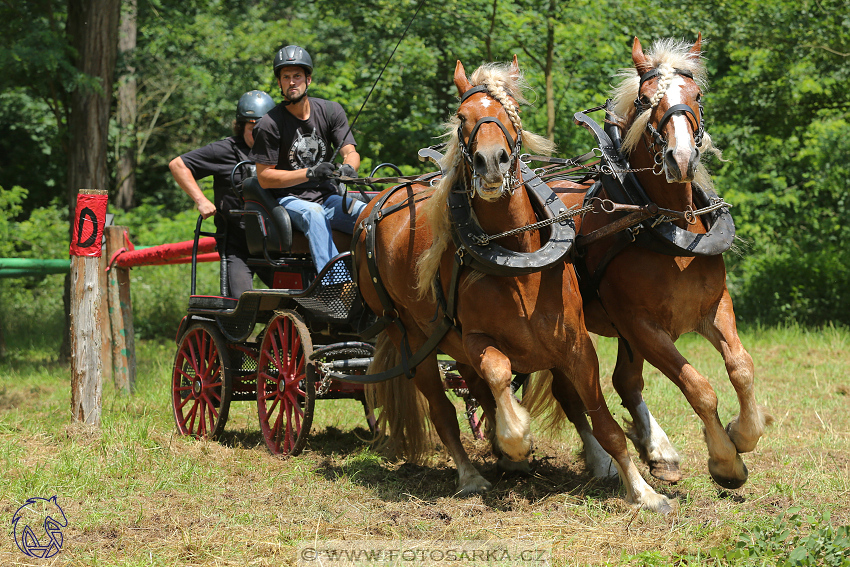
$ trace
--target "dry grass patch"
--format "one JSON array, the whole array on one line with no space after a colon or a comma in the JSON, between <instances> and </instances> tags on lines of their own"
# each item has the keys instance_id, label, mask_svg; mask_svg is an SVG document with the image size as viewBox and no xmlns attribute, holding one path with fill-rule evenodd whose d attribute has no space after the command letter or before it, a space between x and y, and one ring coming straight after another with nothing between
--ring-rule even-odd
<instances>
[{"instance_id":1,"label":"dry grass patch","mask_svg":"<svg viewBox=\"0 0 850 567\"><path fill-rule=\"evenodd\" d=\"M755 451L745 456L751 479L741 490L723 491L708 476L700 423L671 382L648 367L646 399L683 458L684 480L673 487L650 478L644 465L638 465L654 489L677 499L677 511L665 517L627 506L617 483L599 483L586 474L573 430L537 436L531 476L507 475L498 471L486 443L472 439L463 423L464 443L472 460L495 487L484 495L455 499L456 471L441 448L423 465L387 461L369 450L361 406L353 401L317 401L317 418L307 450L300 456L285 460L268 454L258 430L255 405L237 402L221 442L194 441L176 435L170 413L167 387L170 359L167 345L140 345L139 391L131 398L122 398L106 387L103 427L94 429L72 424L68 411L68 373L16 367L14 379L0 378L0 439L0 517L9 518L27 497L57 495L69 521L62 553L46 565L293 565L299 543L316 540L464 540L488 538L552 541L555 565L667 565L682 557L690 565L716 565L706 554L712 547L727 547L745 530L772 522L792 505L831 512L833 525L850 525L850 418L847 414L847 377L850 373L848 334L840 331L760 330L743 336L757 364L757 395L777 419ZM701 341L687 336L680 341L684 354L714 382L724 422L735 414L737 402L718 355ZM614 346L603 340L599 346L608 405L620 419L624 413L609 385ZM7 536L0 545L0 565L29 564Z\"/></svg>"}]
</instances>

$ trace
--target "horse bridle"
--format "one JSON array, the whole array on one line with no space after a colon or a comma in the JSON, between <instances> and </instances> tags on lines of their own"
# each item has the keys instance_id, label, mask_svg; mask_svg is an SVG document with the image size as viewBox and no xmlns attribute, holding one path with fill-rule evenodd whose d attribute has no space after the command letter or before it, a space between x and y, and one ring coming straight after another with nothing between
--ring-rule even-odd
<instances>
[{"instance_id":1,"label":"horse bridle","mask_svg":"<svg viewBox=\"0 0 850 567\"><path fill-rule=\"evenodd\" d=\"M475 193L476 185L480 183L480 177L476 174L471 153L471 147L474 143L479 129L483 124L494 123L499 126L505 136L511 151L507 177L503 183L502 193L508 192L511 196L518 183L516 176L516 164L522 142L522 132L520 128L517 132L517 137L514 141L506 126L496 117L487 116L478 120L471 131L468 141L464 142L462 122L458 127L458 143L464 159L469 165L472 172L473 181L470 185L470 192ZM478 93L484 93L500 103L490 92L486 85L479 85L469 89L460 97L460 106L471 96Z\"/></svg>"},{"instance_id":2,"label":"horse bridle","mask_svg":"<svg viewBox=\"0 0 850 567\"><path fill-rule=\"evenodd\" d=\"M663 164L663 155L668 146L667 141L661 134L669 120L677 114L684 114L694 131L694 142L698 153L704 133L704 122L703 107L701 99L697 97L697 103L699 110L699 117L695 114L689 105L681 103L671 106L664 114L659 122L657 129L647 122L647 129L653 141L648 146L655 164L653 171L656 175L660 175L663 169L655 169ZM651 105L643 104L640 99L640 92L644 83L660 74L659 68L655 68L641 75L638 91L638 95L634 102L638 114L648 109ZM692 72L687 70L674 68L674 73L694 80Z\"/></svg>"}]
</instances>

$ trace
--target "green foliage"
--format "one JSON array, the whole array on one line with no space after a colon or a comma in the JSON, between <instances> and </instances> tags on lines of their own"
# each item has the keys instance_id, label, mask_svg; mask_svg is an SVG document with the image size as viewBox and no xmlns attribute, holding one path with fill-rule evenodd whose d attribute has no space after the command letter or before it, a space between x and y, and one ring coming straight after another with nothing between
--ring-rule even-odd
<instances>
[{"instance_id":1,"label":"green foliage","mask_svg":"<svg viewBox=\"0 0 850 567\"><path fill-rule=\"evenodd\" d=\"M778 567L794 567L815 566L850 567L850 526L842 526L835 528L831 527L829 513L825 512L819 517L810 515L804 520L798 507L788 509L788 514L777 518L774 523L766 527L757 526L742 535L731 549L716 548L711 551L711 556L717 559L721 565L774 565Z\"/></svg>"},{"instance_id":2,"label":"green foliage","mask_svg":"<svg viewBox=\"0 0 850 567\"><path fill-rule=\"evenodd\" d=\"M21 187L15 186L10 189L5 189L0 185L0 257L11 257L15 255L14 223L10 220L17 216L22 210L22 204L27 195L27 191Z\"/></svg>"},{"instance_id":3,"label":"green foliage","mask_svg":"<svg viewBox=\"0 0 850 567\"><path fill-rule=\"evenodd\" d=\"M544 134L547 127L545 56L550 30L554 41L552 82L556 120L553 135L562 156L586 152L594 141L571 121L574 112L603 102L618 68L630 66L630 43L636 34L646 45L663 36L692 40L702 31L711 87L704 96L707 128L727 161L712 163L716 188L731 204L743 255L727 254L728 282L740 321L767 324L795 320L807 324L850 323L847 240L850 235L850 136L850 21L842 0L722 0L610 3L527 0L429 0L419 13L353 128L366 174L375 163L393 162L410 174L432 166L418 163L416 150L436 142L457 101L452 76L458 58L469 71L487 60L506 61L515 53L532 89L532 105L523 109L523 121L528 129ZM137 170L136 201L142 205L136 217L126 217L135 238L154 244L185 238L195 224L190 202L172 179L166 164L176 156L227 135L239 95L257 87L280 99L270 66L276 48L295 42L308 48L316 65L310 94L341 102L353 122L419 1L377 0L366 2L311 0L296 3L220 0L154 0L139 4L137 48L120 62L120 69L134 68L138 87L136 124ZM96 88L71 65L73 53L66 36L67 4L35 0L0 6L0 155L0 178L6 187L24 187L28 196L10 220L40 224L50 236L13 234L16 254L45 258L63 254L66 225L47 226L63 216L52 202L64 192L68 99L75 88Z\"/></svg>"},{"instance_id":4,"label":"green foliage","mask_svg":"<svg viewBox=\"0 0 850 567\"><path fill-rule=\"evenodd\" d=\"M158 266L142 266L131 270L131 286L134 320L134 329L136 337L143 339L158 337L172 339L179 323L185 314L191 285L191 269L189 264ZM114 223L119 226L127 226L130 230L131 241L137 246L151 246L167 243L191 240L198 215L195 211L182 211L170 219L162 206L143 204L130 211L116 213ZM218 263L198 263L197 294L219 294ZM201 230L215 231L212 219L208 219Z\"/></svg>"},{"instance_id":5,"label":"green foliage","mask_svg":"<svg viewBox=\"0 0 850 567\"><path fill-rule=\"evenodd\" d=\"M15 278L0 278L0 329L8 342L20 349L27 348L32 344L55 340L58 352L59 333L64 323L62 297L64 275L50 275ZM67 209L53 206L33 210L28 215L24 212L28 191L20 187L5 189L0 185L0 257L41 258L60 258L68 254L68 230ZM25 220L14 220L21 216L26 216Z\"/></svg>"},{"instance_id":6,"label":"green foliage","mask_svg":"<svg viewBox=\"0 0 850 567\"><path fill-rule=\"evenodd\" d=\"M796 243L783 240L776 244L774 252L758 255L749 255L739 261L737 273L730 274L729 281L730 294L736 299L735 310L739 321L771 324L796 322L806 325L816 325L825 321L850 321L850 255L847 250L831 244L819 250L801 251Z\"/></svg>"}]
</instances>

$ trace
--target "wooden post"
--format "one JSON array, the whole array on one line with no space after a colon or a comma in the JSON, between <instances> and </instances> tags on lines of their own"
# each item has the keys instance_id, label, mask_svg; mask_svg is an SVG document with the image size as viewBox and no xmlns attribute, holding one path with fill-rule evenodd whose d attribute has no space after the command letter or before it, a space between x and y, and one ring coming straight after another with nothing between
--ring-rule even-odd
<instances>
[{"instance_id":1,"label":"wooden post","mask_svg":"<svg viewBox=\"0 0 850 567\"><path fill-rule=\"evenodd\" d=\"M71 286L70 303L71 383L71 409L75 420L99 427L102 409L102 335L100 326L103 295L100 291L99 260L101 250L103 230L106 218L107 192L102 190L79 190L74 220L74 229L71 237L70 254L71 258L70 275Z\"/></svg>"},{"instance_id":2,"label":"wooden post","mask_svg":"<svg viewBox=\"0 0 850 567\"><path fill-rule=\"evenodd\" d=\"M108 291L109 317L111 324L112 367L114 383L117 390L130 394L134 391L135 383L135 362L134 335L129 269L113 265L107 275L108 282L107 287ZM116 226L110 226L105 229L107 258L111 259L114 253L120 249L123 243L123 236L128 227Z\"/></svg>"},{"instance_id":3,"label":"wooden post","mask_svg":"<svg viewBox=\"0 0 850 567\"><path fill-rule=\"evenodd\" d=\"M108 308L108 286L106 270L108 259L107 254L102 254L98 259L99 290L101 297L101 303L100 318L98 323L98 327L101 331L101 364L103 375L103 380L108 381L112 376L112 345L110 315Z\"/></svg>"}]
</instances>

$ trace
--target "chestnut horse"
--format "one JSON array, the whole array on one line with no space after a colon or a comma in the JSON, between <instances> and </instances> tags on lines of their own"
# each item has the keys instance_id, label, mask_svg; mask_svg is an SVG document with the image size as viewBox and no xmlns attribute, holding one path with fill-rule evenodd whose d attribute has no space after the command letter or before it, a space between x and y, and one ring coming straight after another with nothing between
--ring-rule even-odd
<instances>
[{"instance_id":1,"label":"chestnut horse","mask_svg":"<svg viewBox=\"0 0 850 567\"><path fill-rule=\"evenodd\" d=\"M467 77L459 60L453 78L462 102L449 124L447 153L441 162L443 177L432 189L426 184L390 189L375 197L360 216L354 248L358 285L366 302L375 313L393 313L403 325L405 339L399 325L393 324L384 331L395 346L393 356L386 356L387 336L381 337L370 373L380 372L398 360L399 348L414 354L428 340L450 303L456 298L455 325L439 342L439 349L456 360L465 376L478 375L478 387L485 383L494 416L495 446L502 455L502 464L526 463L532 447L528 415L511 392L512 373L553 369L553 391L559 400L568 392L579 396L591 417L594 435L612 458L627 490L626 500L660 512L671 511L670 500L658 494L644 481L628 455L624 432L610 414L601 391L595 350L584 324L581 301L574 269L559 256L545 269L521 275L493 276L463 265L457 285L453 285L453 267L472 252L453 243L449 202L450 192L462 195L482 229L491 235L537 222L528 188L523 185L518 156L521 140L532 150L545 151L548 141L522 129L517 104L523 101L521 76L515 56L512 65L486 64ZM461 444L456 410L445 394L435 350L416 367L413 379L403 376L378 384L379 390L413 383L426 400L430 419L458 469L458 493L464 495L492 487L475 468ZM535 229L504 236L499 243L512 254L532 255L548 244ZM401 409L401 395L383 397L382 423L394 413L408 435L423 435L421 427L413 427L416 404Z\"/></svg>"},{"instance_id":2,"label":"chestnut horse","mask_svg":"<svg viewBox=\"0 0 850 567\"><path fill-rule=\"evenodd\" d=\"M725 266L722 254L696 255L685 250L658 252L658 246L627 242L635 239L634 234L618 233L582 246L582 236L576 240L590 281L596 284L585 296L585 319L588 330L600 335L619 338L619 349L612 382L634 422L628 433L653 476L669 481L680 480L679 456L643 401L643 361L649 361L679 387L703 424L709 456L708 469L714 480L723 487L736 488L746 483L748 471L739 454L752 451L772 418L755 403L753 360L738 338L732 302L726 286ZM632 52L634 67L621 71L622 82L615 88L608 118L621 130L623 139L621 154L626 157L647 197L660 208L684 213L700 209L698 186L713 194L710 178L700 160L701 152L717 152L703 126L701 95L706 83L700 36L692 46L670 40L657 41L646 54L635 37ZM708 379L697 371L675 347L674 342L683 334L694 331L706 338L721 354L740 405L739 414L724 428L717 413L718 399ZM710 217L685 215L649 218L638 229L650 234L659 220L688 241L702 245L719 236L730 244L734 229L729 218L726 234L709 235ZM578 231L584 237L622 217L626 213L597 211L585 216ZM587 188L561 182L560 196L567 205L581 203ZM590 430L579 403L564 410L580 432ZM594 470L606 469L598 463L592 463ZM604 189L600 198L613 198ZM600 455L599 450L590 450L589 455Z\"/></svg>"}]
</instances>

